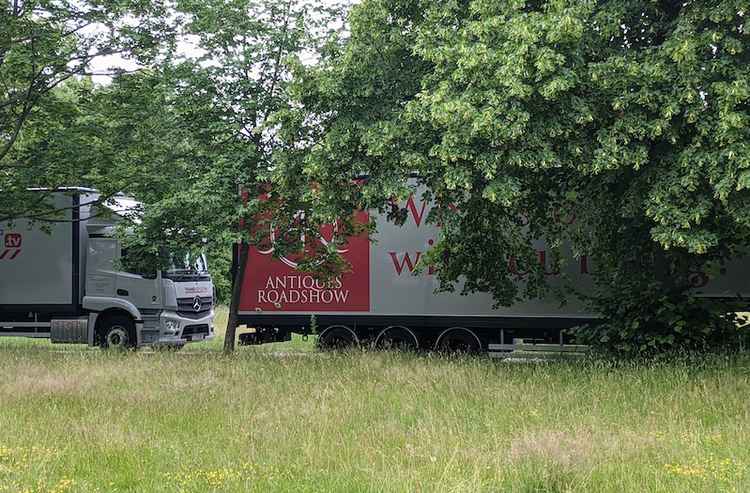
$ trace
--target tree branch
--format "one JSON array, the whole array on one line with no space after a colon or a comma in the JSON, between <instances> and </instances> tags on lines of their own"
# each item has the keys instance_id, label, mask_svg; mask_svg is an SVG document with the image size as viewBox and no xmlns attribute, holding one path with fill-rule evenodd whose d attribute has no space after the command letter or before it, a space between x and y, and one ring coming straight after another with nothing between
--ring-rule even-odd
<instances>
[{"instance_id":1,"label":"tree branch","mask_svg":"<svg viewBox=\"0 0 750 493\"><path fill-rule=\"evenodd\" d=\"M288 36L289 24L292 1L290 0L287 4L287 8L285 14L284 26L283 29L284 37L279 46L274 62L274 73L271 79L271 86L268 91L269 99L272 99L277 84L280 76L280 63L282 52L286 47L286 43ZM272 105L268 104L262 121L265 122L270 114L271 110L270 109Z\"/></svg>"},{"instance_id":2,"label":"tree branch","mask_svg":"<svg viewBox=\"0 0 750 493\"><path fill-rule=\"evenodd\" d=\"M33 102L28 101L24 104L24 108L23 110L17 119L13 130L8 140L0 152L0 163L10 151L12 147L17 139L23 124L30 113L33 106Z\"/></svg>"}]
</instances>

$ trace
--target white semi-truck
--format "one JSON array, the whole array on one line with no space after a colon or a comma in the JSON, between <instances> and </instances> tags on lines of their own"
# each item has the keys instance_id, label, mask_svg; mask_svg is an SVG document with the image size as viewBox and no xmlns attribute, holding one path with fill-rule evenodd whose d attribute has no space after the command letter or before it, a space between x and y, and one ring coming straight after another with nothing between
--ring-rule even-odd
<instances>
[{"instance_id":1,"label":"white semi-truck","mask_svg":"<svg viewBox=\"0 0 750 493\"><path fill-rule=\"evenodd\" d=\"M62 213L54 222L20 219L0 225L0 335L51 339L52 343L84 343L92 346L128 348L146 346L180 347L189 342L214 338L214 290L204 257L177 260L164 270L153 268L154 272L125 272L122 266L138 262L125 262L128 253L115 236L116 225L135 210L138 202L120 195L99 205L97 191L77 188L54 191L37 191L50 195L55 208Z\"/></svg>"},{"instance_id":2,"label":"white semi-truck","mask_svg":"<svg viewBox=\"0 0 750 493\"><path fill-rule=\"evenodd\" d=\"M249 329L240 335L241 344L258 344L289 339L291 332L308 333L313 325L319 334L319 344L324 347L371 345L378 347L403 346L413 349L429 349L501 352L516 349L516 342L526 340L558 344L570 342L563 329L597 321L598 316L573 297L564 306L554 297L528 300L508 306L495 306L491 295L485 293L461 294L460 285L455 292L437 292L438 280L431 266L416 266L439 237L440 229L426 220L432 205L421 198L421 189L416 189L414 194L398 206L408 212L406 222L400 226L389 221L384 213L360 212L360 221L377 220L377 231L370 242L366 234L348 240L339 250L352 269L327 284L298 270L294 256L274 257L273 239L280 233L269 229L268 248L249 247L238 313L239 322ZM750 285L747 281L748 258L731 262L722 273L712 278L696 272L694 285L696 294L705 298L728 299L747 298L750 294ZM593 267L585 256L567 264L565 272L555 272L542 241L533 246L550 282L562 287L563 278L573 282L579 291L594 285L591 276ZM323 241L331 242L335 228L327 227L322 231ZM516 272L518 282L524 282L525 272ZM507 258L499 258L497 262L513 262Z\"/></svg>"}]
</instances>

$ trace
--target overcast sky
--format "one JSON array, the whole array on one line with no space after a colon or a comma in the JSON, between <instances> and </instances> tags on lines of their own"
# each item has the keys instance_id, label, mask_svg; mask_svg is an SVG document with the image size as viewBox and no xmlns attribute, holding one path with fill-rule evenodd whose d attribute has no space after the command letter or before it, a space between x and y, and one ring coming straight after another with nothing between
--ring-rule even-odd
<instances>
[{"instance_id":1,"label":"overcast sky","mask_svg":"<svg viewBox=\"0 0 750 493\"><path fill-rule=\"evenodd\" d=\"M111 80L110 72L114 69L121 69L131 71L137 70L140 66L133 61L125 59L118 55L111 55L94 58L90 66L91 70L95 75L91 76L95 82L101 84L108 84ZM204 52L199 47L199 42L196 36L192 35L183 35L178 42L178 53L183 56L189 58L199 58ZM321 3L329 5L344 4L353 5L360 2L358 0L316 0ZM314 59L310 57L310 63Z\"/></svg>"}]
</instances>

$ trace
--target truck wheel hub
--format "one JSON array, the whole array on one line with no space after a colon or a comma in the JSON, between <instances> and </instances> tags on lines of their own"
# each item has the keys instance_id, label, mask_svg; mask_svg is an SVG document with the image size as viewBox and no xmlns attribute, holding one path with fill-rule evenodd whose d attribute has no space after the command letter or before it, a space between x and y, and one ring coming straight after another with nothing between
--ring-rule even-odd
<instances>
[{"instance_id":1,"label":"truck wheel hub","mask_svg":"<svg viewBox=\"0 0 750 493\"><path fill-rule=\"evenodd\" d=\"M127 341L127 333L124 328L119 327L115 327L110 330L107 335L107 345L111 347L122 347L126 345Z\"/></svg>"}]
</instances>

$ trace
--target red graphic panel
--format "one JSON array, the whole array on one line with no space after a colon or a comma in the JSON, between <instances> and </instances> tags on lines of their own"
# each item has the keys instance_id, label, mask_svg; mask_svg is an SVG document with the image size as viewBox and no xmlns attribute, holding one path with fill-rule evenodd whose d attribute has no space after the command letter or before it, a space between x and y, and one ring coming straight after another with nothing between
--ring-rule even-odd
<instances>
[{"instance_id":1,"label":"red graphic panel","mask_svg":"<svg viewBox=\"0 0 750 493\"><path fill-rule=\"evenodd\" d=\"M346 273L327 283L316 279L310 274L298 271L293 258L273 258L273 247L266 250L251 246L249 250L244 281L242 286L239 311L310 312L366 312L370 310L370 243L366 232L351 238L339 251L351 267L351 272ZM332 238L334 228L330 226L323 230L323 238ZM365 224L369 219L367 213L361 211L356 218Z\"/></svg>"}]
</instances>

